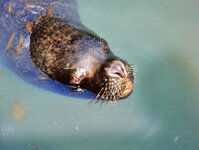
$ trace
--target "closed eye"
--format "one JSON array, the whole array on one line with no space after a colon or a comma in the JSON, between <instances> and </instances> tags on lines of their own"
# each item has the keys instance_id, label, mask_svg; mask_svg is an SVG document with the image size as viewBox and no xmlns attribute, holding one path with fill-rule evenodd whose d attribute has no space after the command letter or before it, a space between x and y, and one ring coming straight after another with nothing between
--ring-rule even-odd
<instances>
[{"instance_id":1,"label":"closed eye","mask_svg":"<svg viewBox=\"0 0 199 150\"><path fill-rule=\"evenodd\" d=\"M115 72L113 73L122 78L125 76L121 76L123 75L119 72Z\"/></svg>"}]
</instances>

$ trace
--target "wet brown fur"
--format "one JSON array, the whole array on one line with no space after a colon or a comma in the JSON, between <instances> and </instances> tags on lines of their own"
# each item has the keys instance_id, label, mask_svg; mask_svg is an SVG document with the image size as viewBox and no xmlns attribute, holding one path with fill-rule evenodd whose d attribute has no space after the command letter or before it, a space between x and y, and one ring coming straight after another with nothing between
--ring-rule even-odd
<instances>
[{"instance_id":1,"label":"wet brown fur","mask_svg":"<svg viewBox=\"0 0 199 150\"><path fill-rule=\"evenodd\" d=\"M73 68L75 63L78 61L75 57L74 59L74 54L78 52L81 47L81 45L74 42L81 38L83 36L88 38L89 39L93 38L91 34L89 33L84 33L83 31L77 30L70 26L65 22L59 19L48 16L43 16L40 20L38 24L33 27L31 36L30 51L30 56L31 56L34 63L45 73L50 77L61 82L66 84L69 83L70 75L70 74L73 69L77 69L78 68ZM104 46L107 48L108 50L108 46ZM67 64L71 64L68 67Z\"/></svg>"},{"instance_id":2,"label":"wet brown fur","mask_svg":"<svg viewBox=\"0 0 199 150\"><path fill-rule=\"evenodd\" d=\"M39 23L33 23L32 32L30 39L30 47L29 51L32 59L36 66L40 68L42 72L43 72L51 78L60 82L67 85L74 85L78 87L85 88L92 92L96 93L98 99L107 100L109 99L114 100L118 99L125 88L124 85L126 84L123 79L119 80L119 79L114 80L107 76L106 72L107 64L111 63L115 60L120 60L125 66L127 70L127 77L133 82L134 77L133 72L130 65L124 61L113 55L106 41L98 36L96 34L80 24L78 24L82 29L78 29L72 26L71 23L75 25L75 23L64 21L60 19L49 16L42 16L38 22ZM97 47L94 43L94 47L90 46L90 47L85 46L83 42L91 40L95 43L100 43Z\"/></svg>"}]
</instances>

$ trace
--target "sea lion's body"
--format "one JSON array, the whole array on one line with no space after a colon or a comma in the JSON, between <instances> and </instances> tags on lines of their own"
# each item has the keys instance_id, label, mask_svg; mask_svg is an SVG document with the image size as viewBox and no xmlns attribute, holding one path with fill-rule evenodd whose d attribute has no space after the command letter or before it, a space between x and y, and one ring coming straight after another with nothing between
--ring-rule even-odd
<instances>
[{"instance_id":1,"label":"sea lion's body","mask_svg":"<svg viewBox=\"0 0 199 150\"><path fill-rule=\"evenodd\" d=\"M34 63L46 74L51 78L67 85L69 85L71 80L74 76L74 74L77 70L85 72L86 76L91 76L95 73L97 68L111 55L113 55L110 50L106 42L91 31L82 25L78 25L82 27L81 29L77 29L71 26L71 22L65 21L57 18L46 16L41 18L38 24L34 26L30 39L31 40L30 47L30 55ZM80 87L85 88L90 85L86 84L86 85ZM96 82L98 80L93 79L93 82ZM78 24L77 21L73 23Z\"/></svg>"},{"instance_id":2,"label":"sea lion's body","mask_svg":"<svg viewBox=\"0 0 199 150\"><path fill-rule=\"evenodd\" d=\"M52 80L61 86L65 91L66 88L62 86L73 86L83 88L96 94L98 99L115 100L120 99L127 96L131 93L133 85L133 78L134 78L131 66L129 64L115 56L111 51L106 41L81 24L75 5L74 1L67 0L63 2L56 2L56 5L62 6L63 5L67 7L69 6L73 8L73 13L69 12L64 15L51 3L42 1L43 7L37 5L41 3L39 0L32 0L30 4L31 8L35 8L34 11L26 11L18 9L11 19L20 23L17 26L18 30L15 29L15 32L8 29L12 34L6 47L7 56L0 55L4 61L18 72L23 73L24 78L31 80L32 79L41 81L41 76L45 76L47 79L41 84L45 86L47 85L53 87ZM16 17L18 12L20 14L27 13L21 22ZM18 0L24 5L24 10L28 3L23 0ZM12 11L8 9L8 15L12 15ZM45 13L38 12L39 10L45 11ZM0 22L6 23L1 18ZM14 38L17 34L19 39ZM15 4L21 7L21 5ZM16 34L16 31L20 32ZM18 43L16 46L15 42Z\"/></svg>"},{"instance_id":3,"label":"sea lion's body","mask_svg":"<svg viewBox=\"0 0 199 150\"><path fill-rule=\"evenodd\" d=\"M97 45L96 42L100 40L97 36L93 35L86 27L84 31L75 29L66 21L59 19L51 17L46 16L41 18L39 23L33 27L33 32L31 36L30 50L30 54L33 61L42 71L53 79L61 82L66 84L70 84L69 83L73 70L79 68L83 68L87 72L95 72L96 65L100 64L101 62L105 60L108 56L107 52L102 49L94 47L92 50L89 44L95 46ZM85 38L84 42L88 42L87 46L77 39ZM102 46L105 43L99 43L98 42L98 46ZM92 43L93 38L97 40Z\"/></svg>"}]
</instances>

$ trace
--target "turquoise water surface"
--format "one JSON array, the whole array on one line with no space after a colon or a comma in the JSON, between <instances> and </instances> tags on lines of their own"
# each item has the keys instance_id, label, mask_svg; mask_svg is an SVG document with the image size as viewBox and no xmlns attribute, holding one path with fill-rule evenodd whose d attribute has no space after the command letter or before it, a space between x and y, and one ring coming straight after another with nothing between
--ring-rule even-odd
<instances>
[{"instance_id":1,"label":"turquoise water surface","mask_svg":"<svg viewBox=\"0 0 199 150\"><path fill-rule=\"evenodd\" d=\"M199 1L195 0L114 0L78 0L79 10L80 16L83 23L109 42L110 47L116 55L128 60L136 66L136 75L133 94L126 99L117 103L99 104L96 105L90 104L90 100L73 98L56 94L31 85L22 80L13 72L0 64L0 150L199 150L199 58Z\"/></svg>"}]
</instances>

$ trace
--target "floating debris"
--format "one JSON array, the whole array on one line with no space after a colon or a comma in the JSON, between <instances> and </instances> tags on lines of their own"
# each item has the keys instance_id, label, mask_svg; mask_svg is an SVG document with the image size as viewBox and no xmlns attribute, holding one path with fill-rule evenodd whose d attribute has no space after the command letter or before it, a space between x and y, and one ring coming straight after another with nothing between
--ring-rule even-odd
<instances>
[{"instance_id":1,"label":"floating debris","mask_svg":"<svg viewBox=\"0 0 199 150\"><path fill-rule=\"evenodd\" d=\"M17 46L17 53L18 57L19 55L23 49L24 47L24 41L23 43L24 40L22 35L20 35L19 44Z\"/></svg>"},{"instance_id":2,"label":"floating debris","mask_svg":"<svg viewBox=\"0 0 199 150\"><path fill-rule=\"evenodd\" d=\"M165 8L162 6L160 6L160 9L163 10Z\"/></svg>"},{"instance_id":3,"label":"floating debris","mask_svg":"<svg viewBox=\"0 0 199 150\"><path fill-rule=\"evenodd\" d=\"M24 120L26 113L26 106L25 102L24 102L21 100L14 100L12 104L10 106L10 112L12 117L16 120Z\"/></svg>"},{"instance_id":4,"label":"floating debris","mask_svg":"<svg viewBox=\"0 0 199 150\"><path fill-rule=\"evenodd\" d=\"M43 80L47 80L48 78L45 76L39 76L39 79Z\"/></svg>"},{"instance_id":5,"label":"floating debris","mask_svg":"<svg viewBox=\"0 0 199 150\"><path fill-rule=\"evenodd\" d=\"M13 127L9 125L4 124L0 126L0 136L8 136L13 134L14 132L14 127Z\"/></svg>"},{"instance_id":6,"label":"floating debris","mask_svg":"<svg viewBox=\"0 0 199 150\"><path fill-rule=\"evenodd\" d=\"M10 6L12 5L8 6L8 12L11 13L12 13L12 6Z\"/></svg>"},{"instance_id":7,"label":"floating debris","mask_svg":"<svg viewBox=\"0 0 199 150\"><path fill-rule=\"evenodd\" d=\"M56 125L58 124L57 121L54 121L53 124Z\"/></svg>"},{"instance_id":8,"label":"floating debris","mask_svg":"<svg viewBox=\"0 0 199 150\"><path fill-rule=\"evenodd\" d=\"M49 7L48 9L47 7L47 12L46 13L50 16L54 15L53 14L53 8Z\"/></svg>"},{"instance_id":9,"label":"floating debris","mask_svg":"<svg viewBox=\"0 0 199 150\"><path fill-rule=\"evenodd\" d=\"M10 48L11 50L13 40L15 36L15 32L13 32L8 42L6 49L8 51Z\"/></svg>"},{"instance_id":10,"label":"floating debris","mask_svg":"<svg viewBox=\"0 0 199 150\"><path fill-rule=\"evenodd\" d=\"M175 136L174 142L177 142L179 138L179 136L177 136L176 138Z\"/></svg>"},{"instance_id":11,"label":"floating debris","mask_svg":"<svg viewBox=\"0 0 199 150\"><path fill-rule=\"evenodd\" d=\"M22 73L15 71L17 74L23 77L24 75L24 73Z\"/></svg>"},{"instance_id":12,"label":"floating debris","mask_svg":"<svg viewBox=\"0 0 199 150\"><path fill-rule=\"evenodd\" d=\"M76 125L75 130L79 130L79 127L77 126Z\"/></svg>"}]
</instances>

